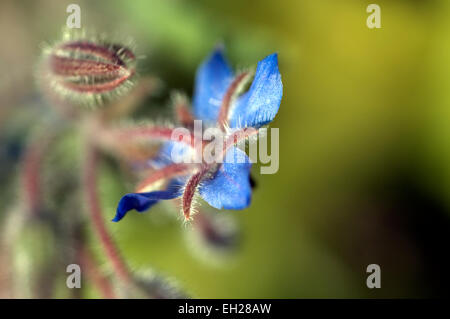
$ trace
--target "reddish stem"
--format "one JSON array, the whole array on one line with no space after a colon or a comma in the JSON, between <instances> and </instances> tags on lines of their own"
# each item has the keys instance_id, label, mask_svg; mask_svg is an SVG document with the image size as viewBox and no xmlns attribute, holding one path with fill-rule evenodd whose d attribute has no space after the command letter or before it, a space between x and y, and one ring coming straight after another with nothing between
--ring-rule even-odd
<instances>
[{"instance_id":1,"label":"reddish stem","mask_svg":"<svg viewBox=\"0 0 450 319\"><path fill-rule=\"evenodd\" d=\"M99 239L103 249L113 268L117 274L124 282L129 283L131 280L131 276L126 265L121 256L116 245L106 229L101 210L97 190L97 182L96 178L97 168L97 155L92 145L87 145L86 160L83 170L83 176L84 188L86 199L94 229Z\"/></svg>"},{"instance_id":2,"label":"reddish stem","mask_svg":"<svg viewBox=\"0 0 450 319\"><path fill-rule=\"evenodd\" d=\"M187 183L186 184L182 198L182 207L184 216L187 221L190 217L192 210L192 203L196 190L202 179L208 170L207 171L207 167L204 167L201 171L191 176Z\"/></svg>"},{"instance_id":3,"label":"reddish stem","mask_svg":"<svg viewBox=\"0 0 450 319\"><path fill-rule=\"evenodd\" d=\"M41 203L41 196L39 184L40 184L40 176L42 161L46 151L49 141L45 138L40 138L33 141L28 147L25 154L24 159L24 165L22 178L24 187L25 195L25 200L31 213L36 214L39 210Z\"/></svg>"},{"instance_id":4,"label":"reddish stem","mask_svg":"<svg viewBox=\"0 0 450 319\"><path fill-rule=\"evenodd\" d=\"M90 253L84 247L80 247L78 252L80 260L82 266L86 271L87 275L92 282L94 286L98 289L103 298L111 299L115 299L116 297L112 287L109 281L106 277L102 275L96 263L93 259Z\"/></svg>"},{"instance_id":5,"label":"reddish stem","mask_svg":"<svg viewBox=\"0 0 450 319\"><path fill-rule=\"evenodd\" d=\"M111 131L120 139L126 139L138 137L146 137L159 140L168 141L173 141L172 136L174 129L172 128L157 126L153 126L151 127L137 127L127 128ZM191 133L190 139L186 138L180 138L176 141L183 142L190 146L193 146L194 140L194 135Z\"/></svg>"},{"instance_id":6,"label":"reddish stem","mask_svg":"<svg viewBox=\"0 0 450 319\"><path fill-rule=\"evenodd\" d=\"M187 127L192 127L194 122L194 118L192 114L188 108L185 100L180 98L177 102L175 106L175 111L177 119L181 124Z\"/></svg>"},{"instance_id":7,"label":"reddish stem","mask_svg":"<svg viewBox=\"0 0 450 319\"><path fill-rule=\"evenodd\" d=\"M222 100L221 106L218 117L218 123L220 128L224 129L225 127L226 122L227 122L232 100L235 95L236 91L245 79L247 78L248 72L244 72L236 76L236 77L230 85L227 90Z\"/></svg>"},{"instance_id":8,"label":"reddish stem","mask_svg":"<svg viewBox=\"0 0 450 319\"><path fill-rule=\"evenodd\" d=\"M258 134L258 130L254 128L250 127L249 128L245 128L234 132L226 139L222 149L222 152L217 154L215 162L217 163L221 163L224 159L228 150L232 147L239 143L239 142L248 138L254 135Z\"/></svg>"},{"instance_id":9,"label":"reddish stem","mask_svg":"<svg viewBox=\"0 0 450 319\"><path fill-rule=\"evenodd\" d=\"M154 172L140 183L136 188L136 192L143 192L145 188L154 183L160 180L166 179L165 180L178 176L185 175L192 171L192 165L182 164L173 164L166 166L161 169Z\"/></svg>"}]
</instances>

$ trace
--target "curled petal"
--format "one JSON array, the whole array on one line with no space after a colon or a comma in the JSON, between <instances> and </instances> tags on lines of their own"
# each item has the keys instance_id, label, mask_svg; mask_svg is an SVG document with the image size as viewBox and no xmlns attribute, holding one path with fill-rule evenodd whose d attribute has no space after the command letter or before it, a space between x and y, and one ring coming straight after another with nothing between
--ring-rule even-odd
<instances>
[{"instance_id":1,"label":"curled petal","mask_svg":"<svg viewBox=\"0 0 450 319\"><path fill-rule=\"evenodd\" d=\"M198 70L196 76L193 103L193 109L195 117L198 119L209 121L216 121L224 94L232 80L233 76L232 70L230 68L224 57L222 48L217 48L201 65Z\"/></svg>"},{"instance_id":2,"label":"curled petal","mask_svg":"<svg viewBox=\"0 0 450 319\"><path fill-rule=\"evenodd\" d=\"M283 91L283 87L280 73L278 67L278 59L276 53L266 57L266 58L259 62L257 68L253 82L249 90L238 99L232 111L229 119L230 127L254 127L258 128L272 121L277 113L281 102Z\"/></svg>"},{"instance_id":3,"label":"curled petal","mask_svg":"<svg viewBox=\"0 0 450 319\"><path fill-rule=\"evenodd\" d=\"M237 210L246 208L250 204L251 198L250 172L251 166L250 160L244 152L234 146L227 153L225 161L220 167L213 177L203 180L199 189L201 197L212 206L218 209L233 209Z\"/></svg>"},{"instance_id":4,"label":"curled petal","mask_svg":"<svg viewBox=\"0 0 450 319\"><path fill-rule=\"evenodd\" d=\"M180 196L180 191L179 187L170 187L164 191L157 191L145 193L131 193L123 196L119 202L116 213L115 218L111 221L117 222L121 220L130 210L134 209L139 212L143 212L145 211L161 200L166 200L173 199Z\"/></svg>"}]
</instances>

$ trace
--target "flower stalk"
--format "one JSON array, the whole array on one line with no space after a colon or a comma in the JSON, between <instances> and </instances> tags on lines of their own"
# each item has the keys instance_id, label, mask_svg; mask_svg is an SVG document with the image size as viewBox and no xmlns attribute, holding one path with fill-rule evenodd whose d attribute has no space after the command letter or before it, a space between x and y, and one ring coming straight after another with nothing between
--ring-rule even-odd
<instances>
[{"instance_id":1,"label":"flower stalk","mask_svg":"<svg viewBox=\"0 0 450 319\"><path fill-rule=\"evenodd\" d=\"M124 283L128 284L133 280L130 273L115 243L109 233L105 225L100 205L97 188L97 171L98 157L95 148L90 142L86 142L86 158L83 167L83 181L85 197L94 230L99 240L105 254L115 272Z\"/></svg>"}]
</instances>

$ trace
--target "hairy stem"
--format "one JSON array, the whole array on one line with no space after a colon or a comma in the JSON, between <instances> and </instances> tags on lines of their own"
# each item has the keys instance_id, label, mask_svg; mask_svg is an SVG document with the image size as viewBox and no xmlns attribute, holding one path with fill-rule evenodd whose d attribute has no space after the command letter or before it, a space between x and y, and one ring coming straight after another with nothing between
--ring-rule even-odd
<instances>
[{"instance_id":1,"label":"hairy stem","mask_svg":"<svg viewBox=\"0 0 450 319\"><path fill-rule=\"evenodd\" d=\"M241 85L246 82L249 72L242 72L241 74L237 75L228 88L223 98L217 121L220 128L224 129L227 122L231 106L232 101Z\"/></svg>"},{"instance_id":2,"label":"hairy stem","mask_svg":"<svg viewBox=\"0 0 450 319\"><path fill-rule=\"evenodd\" d=\"M145 127L136 127L117 129L111 130L107 133L110 133L119 140L127 140L141 137L148 138L156 140L165 141L173 141L172 136L174 132L173 128L164 127L160 126L149 126ZM178 142L183 142L190 146L193 146L194 137L191 132L191 139L179 139Z\"/></svg>"},{"instance_id":3,"label":"hairy stem","mask_svg":"<svg viewBox=\"0 0 450 319\"><path fill-rule=\"evenodd\" d=\"M105 225L100 206L97 188L97 181L96 177L97 171L97 154L93 146L88 141L85 155L86 157L83 169L83 183L86 200L93 226L96 234L99 239L106 256L110 262L114 270L120 278L122 280L126 283L131 283L131 276L127 267L119 252L117 247L110 235Z\"/></svg>"},{"instance_id":4,"label":"hairy stem","mask_svg":"<svg viewBox=\"0 0 450 319\"><path fill-rule=\"evenodd\" d=\"M53 137L54 137L53 133L51 134L39 134L39 137L34 139L26 149L23 161L22 181L24 192L24 200L29 211L34 215L38 214L41 207L41 180L42 162Z\"/></svg>"},{"instance_id":5,"label":"hairy stem","mask_svg":"<svg viewBox=\"0 0 450 319\"><path fill-rule=\"evenodd\" d=\"M183 96L176 96L174 99L175 115L179 123L189 128L192 128L194 123L194 118L191 112L188 107L188 103L187 99Z\"/></svg>"},{"instance_id":6,"label":"hairy stem","mask_svg":"<svg viewBox=\"0 0 450 319\"><path fill-rule=\"evenodd\" d=\"M140 183L136 188L137 193L146 191L146 189L156 182L163 180L167 180L179 176L185 175L192 171L192 166L185 164L172 164L167 166L166 166L161 169L154 172Z\"/></svg>"},{"instance_id":7,"label":"hairy stem","mask_svg":"<svg viewBox=\"0 0 450 319\"><path fill-rule=\"evenodd\" d=\"M44 152L39 148L38 143L34 143L29 146L26 152L24 159L24 169L22 178L24 187L25 199L26 204L29 210L32 214L36 214L38 212L40 205L40 192L39 188L40 172L41 161Z\"/></svg>"},{"instance_id":8,"label":"hairy stem","mask_svg":"<svg viewBox=\"0 0 450 319\"><path fill-rule=\"evenodd\" d=\"M196 190L202 179L208 170L207 171L207 167L204 167L201 171L191 176L187 183L186 184L182 198L182 207L184 216L186 220L189 220L192 212L192 201L193 201Z\"/></svg>"},{"instance_id":9,"label":"hairy stem","mask_svg":"<svg viewBox=\"0 0 450 319\"><path fill-rule=\"evenodd\" d=\"M216 153L216 158L215 162L217 163L221 163L223 162L227 152L229 150L234 146L241 142L242 141L250 137L258 134L258 130L254 128L250 127L249 128L245 128L234 132L229 136L226 139L222 149L217 155Z\"/></svg>"},{"instance_id":10,"label":"hairy stem","mask_svg":"<svg viewBox=\"0 0 450 319\"><path fill-rule=\"evenodd\" d=\"M111 285L109 281L101 272L97 264L93 259L91 255L85 247L80 247L78 251L80 262L84 269L86 269L87 275L95 287L96 287L103 298L111 299L115 299L116 296Z\"/></svg>"}]
</instances>

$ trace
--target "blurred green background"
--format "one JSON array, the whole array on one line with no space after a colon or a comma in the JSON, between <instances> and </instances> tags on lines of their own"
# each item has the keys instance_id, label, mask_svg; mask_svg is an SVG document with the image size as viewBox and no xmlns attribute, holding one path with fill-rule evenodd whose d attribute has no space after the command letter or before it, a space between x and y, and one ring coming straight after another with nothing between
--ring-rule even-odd
<instances>
[{"instance_id":1,"label":"blurred green background","mask_svg":"<svg viewBox=\"0 0 450 319\"><path fill-rule=\"evenodd\" d=\"M428 297L448 295L448 251L450 223L450 1L375 1L381 8L381 29L369 29L366 25L368 1L205 1L104 1L77 1L81 8L83 27L106 33L117 39L133 39L139 55L145 56L139 63L140 74L158 76L164 83L164 90L140 106L138 116L144 116L149 108L164 109L171 89L179 89L191 96L196 68L218 42L224 42L229 61L236 69L253 65L271 52L277 52L285 91L280 110L271 126L280 128L280 169L276 175L260 175L258 166L253 169L257 184L250 209L218 213L236 216L242 235L240 249L228 260L217 264L205 262L193 255L181 222L165 218L163 205L143 215L132 213L119 224L108 224L126 259L134 270L149 266L175 279L191 296L206 298L403 297ZM18 138L42 111L31 106L30 100L39 94L32 74L43 43L56 41L67 19L66 6L74 1L1 1L0 8L0 146L2 150L0 198L5 208L14 201L14 174L18 169L15 161L6 159L9 138ZM106 171L101 181L106 221L113 216L117 201L128 188ZM370 290L366 286L366 266L373 263L381 265L382 288Z\"/></svg>"}]
</instances>

